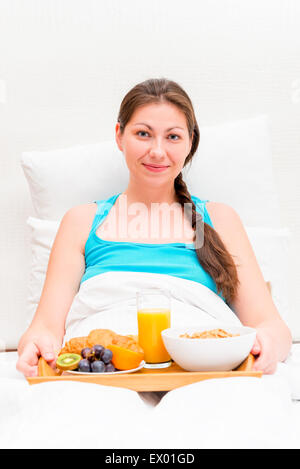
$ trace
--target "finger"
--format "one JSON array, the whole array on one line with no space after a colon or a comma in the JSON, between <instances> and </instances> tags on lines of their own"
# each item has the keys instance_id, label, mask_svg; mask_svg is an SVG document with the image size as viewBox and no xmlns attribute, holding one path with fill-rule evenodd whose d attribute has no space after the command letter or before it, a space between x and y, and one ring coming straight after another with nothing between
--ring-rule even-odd
<instances>
[{"instance_id":1,"label":"finger","mask_svg":"<svg viewBox=\"0 0 300 469\"><path fill-rule=\"evenodd\" d=\"M56 368L56 362L57 360L55 359L49 362L48 363L48 364L52 369L56 370L57 366Z\"/></svg>"},{"instance_id":2,"label":"finger","mask_svg":"<svg viewBox=\"0 0 300 469\"><path fill-rule=\"evenodd\" d=\"M257 359L256 359L252 368L253 370L258 371L263 371L265 374L274 364L274 359L271 354L265 353L261 353Z\"/></svg>"},{"instance_id":3,"label":"finger","mask_svg":"<svg viewBox=\"0 0 300 469\"><path fill-rule=\"evenodd\" d=\"M269 362L267 355L267 353L263 350L261 350L259 355L257 356L253 365L252 369L256 371L263 371Z\"/></svg>"},{"instance_id":4,"label":"finger","mask_svg":"<svg viewBox=\"0 0 300 469\"><path fill-rule=\"evenodd\" d=\"M36 347L33 343L30 343L25 346L23 351L21 355L20 355L16 365L17 370L19 371L26 376L37 376L38 372L37 366L38 362L38 351Z\"/></svg>"},{"instance_id":5,"label":"finger","mask_svg":"<svg viewBox=\"0 0 300 469\"><path fill-rule=\"evenodd\" d=\"M272 363L265 366L261 366L255 367L253 365L252 371L256 371L263 372L263 374L267 374L270 375L275 373L277 368L277 364Z\"/></svg>"},{"instance_id":6,"label":"finger","mask_svg":"<svg viewBox=\"0 0 300 469\"><path fill-rule=\"evenodd\" d=\"M17 370L21 372L25 377L31 377L38 376L38 367L36 366L31 366L23 360L21 359L19 359L16 365Z\"/></svg>"},{"instance_id":7,"label":"finger","mask_svg":"<svg viewBox=\"0 0 300 469\"><path fill-rule=\"evenodd\" d=\"M45 337L39 342L38 347L41 355L47 362L51 362L55 361L56 358L52 341L49 338Z\"/></svg>"},{"instance_id":8,"label":"finger","mask_svg":"<svg viewBox=\"0 0 300 469\"><path fill-rule=\"evenodd\" d=\"M35 345L35 344L31 342L26 345L23 350L19 357L20 360L25 362L26 363L30 366L36 366L38 363L38 349Z\"/></svg>"},{"instance_id":9,"label":"finger","mask_svg":"<svg viewBox=\"0 0 300 469\"><path fill-rule=\"evenodd\" d=\"M256 359L253 365L252 370L257 371L264 371L265 368L268 364L266 360L264 359L260 359L260 357Z\"/></svg>"},{"instance_id":10,"label":"finger","mask_svg":"<svg viewBox=\"0 0 300 469\"><path fill-rule=\"evenodd\" d=\"M252 348L251 353L254 355L258 355L261 351L261 347L259 342L257 338L256 338Z\"/></svg>"}]
</instances>

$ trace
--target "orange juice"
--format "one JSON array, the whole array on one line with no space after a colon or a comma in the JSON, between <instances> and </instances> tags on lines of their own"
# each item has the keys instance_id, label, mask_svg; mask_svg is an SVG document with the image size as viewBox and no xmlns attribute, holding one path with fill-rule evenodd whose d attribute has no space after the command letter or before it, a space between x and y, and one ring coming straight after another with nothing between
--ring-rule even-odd
<instances>
[{"instance_id":1,"label":"orange juice","mask_svg":"<svg viewBox=\"0 0 300 469\"><path fill-rule=\"evenodd\" d=\"M161 335L161 331L170 327L170 310L162 308L144 308L139 310L137 314L138 324L138 340L140 345L143 349L145 354L145 361L148 363L157 363L168 362L171 358L165 349Z\"/></svg>"}]
</instances>

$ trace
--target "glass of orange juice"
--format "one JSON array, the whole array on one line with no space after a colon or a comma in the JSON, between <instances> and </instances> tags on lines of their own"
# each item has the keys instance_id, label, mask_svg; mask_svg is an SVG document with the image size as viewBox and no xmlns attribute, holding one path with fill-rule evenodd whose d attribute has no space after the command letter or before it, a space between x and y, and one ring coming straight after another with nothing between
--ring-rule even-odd
<instances>
[{"instance_id":1,"label":"glass of orange juice","mask_svg":"<svg viewBox=\"0 0 300 469\"><path fill-rule=\"evenodd\" d=\"M143 349L145 354L145 368L165 368L171 365L171 358L165 348L161 335L162 331L170 327L170 293L168 290L156 288L150 288L137 292L137 309L138 331L138 342Z\"/></svg>"}]
</instances>

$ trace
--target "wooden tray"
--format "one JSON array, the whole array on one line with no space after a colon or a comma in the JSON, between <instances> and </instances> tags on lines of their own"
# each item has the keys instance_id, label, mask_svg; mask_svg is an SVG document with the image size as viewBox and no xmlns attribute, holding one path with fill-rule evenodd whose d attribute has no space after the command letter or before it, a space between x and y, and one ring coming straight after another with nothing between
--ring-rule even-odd
<instances>
[{"instance_id":1,"label":"wooden tray","mask_svg":"<svg viewBox=\"0 0 300 469\"><path fill-rule=\"evenodd\" d=\"M252 371L252 366L254 361L254 357L251 353L244 362L235 370L227 372L217 372L213 371L207 372L193 372L185 371L173 362L169 368L157 370L146 369L144 368L134 373L115 375L98 374L94 376L90 375L77 375L65 374L53 376L48 376L28 377L27 379L30 385L47 382L58 381L69 381L86 382L110 386L121 387L137 391L169 391L176 388L204 380L228 377L248 376L253 377L261 377L263 372L257 371Z\"/></svg>"}]
</instances>

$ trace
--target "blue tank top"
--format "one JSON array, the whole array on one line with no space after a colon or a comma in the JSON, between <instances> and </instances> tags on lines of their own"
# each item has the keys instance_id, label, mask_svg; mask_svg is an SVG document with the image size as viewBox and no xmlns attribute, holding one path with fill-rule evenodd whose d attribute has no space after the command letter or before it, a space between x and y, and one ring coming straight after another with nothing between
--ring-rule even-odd
<instances>
[{"instance_id":1,"label":"blue tank top","mask_svg":"<svg viewBox=\"0 0 300 469\"><path fill-rule=\"evenodd\" d=\"M143 272L162 274L178 277L200 283L217 293L217 288L213 279L203 268L199 262L194 245L194 244L176 242L172 243L154 244L104 240L96 235L97 229L107 216L121 192L105 200L94 201L97 203L97 209L88 238L85 245L85 272L81 280L81 283L94 276L103 273L111 271L120 271ZM205 205L208 200L204 201L195 196L191 196L196 206L196 211L202 214L203 221L213 227L212 223ZM225 301L221 293L217 294Z\"/></svg>"}]
</instances>

